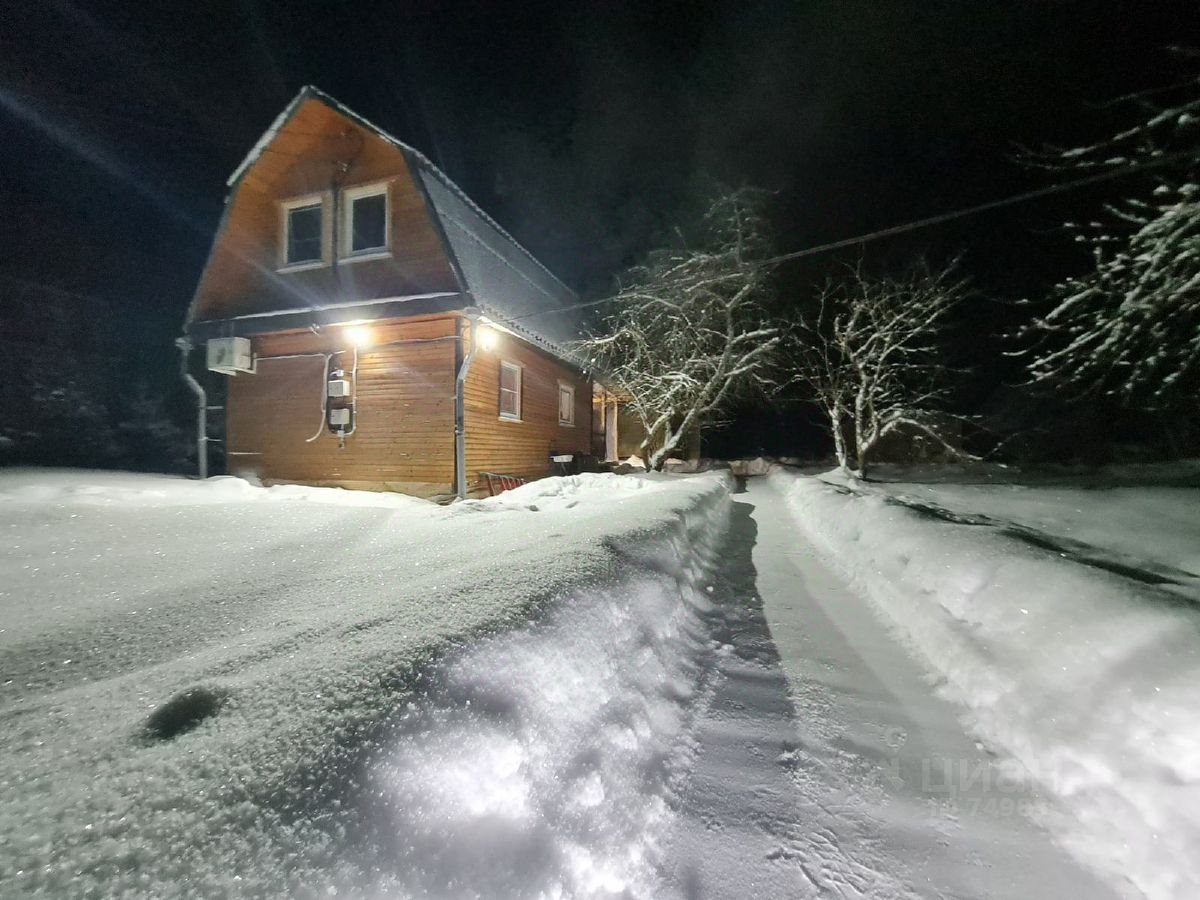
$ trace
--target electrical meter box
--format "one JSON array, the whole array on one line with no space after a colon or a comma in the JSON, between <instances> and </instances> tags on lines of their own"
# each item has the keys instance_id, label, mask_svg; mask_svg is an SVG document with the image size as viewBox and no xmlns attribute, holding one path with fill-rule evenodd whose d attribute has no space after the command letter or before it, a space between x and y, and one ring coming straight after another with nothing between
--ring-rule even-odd
<instances>
[{"instance_id":1,"label":"electrical meter box","mask_svg":"<svg viewBox=\"0 0 1200 900\"><path fill-rule=\"evenodd\" d=\"M350 384L348 380L342 379L333 379L328 381L328 396L332 398L345 398L350 396Z\"/></svg>"},{"instance_id":2,"label":"electrical meter box","mask_svg":"<svg viewBox=\"0 0 1200 900\"><path fill-rule=\"evenodd\" d=\"M208 370L228 375L235 375L240 372L254 372L254 363L250 339L243 337L224 337L207 340L206 349L206 361Z\"/></svg>"},{"instance_id":3,"label":"electrical meter box","mask_svg":"<svg viewBox=\"0 0 1200 900\"><path fill-rule=\"evenodd\" d=\"M328 416L330 427L345 427L349 426L351 418L351 410L347 408L335 408L329 410Z\"/></svg>"}]
</instances>

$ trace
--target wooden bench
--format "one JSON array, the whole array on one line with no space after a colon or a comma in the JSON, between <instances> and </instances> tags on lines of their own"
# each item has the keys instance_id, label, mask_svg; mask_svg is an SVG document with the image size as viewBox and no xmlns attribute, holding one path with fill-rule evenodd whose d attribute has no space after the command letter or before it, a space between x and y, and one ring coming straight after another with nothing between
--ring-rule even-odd
<instances>
[{"instance_id":1,"label":"wooden bench","mask_svg":"<svg viewBox=\"0 0 1200 900\"><path fill-rule=\"evenodd\" d=\"M501 492L515 488L525 483L525 479L512 475L484 472L480 472L480 477L486 480L489 490L490 496L495 496Z\"/></svg>"}]
</instances>

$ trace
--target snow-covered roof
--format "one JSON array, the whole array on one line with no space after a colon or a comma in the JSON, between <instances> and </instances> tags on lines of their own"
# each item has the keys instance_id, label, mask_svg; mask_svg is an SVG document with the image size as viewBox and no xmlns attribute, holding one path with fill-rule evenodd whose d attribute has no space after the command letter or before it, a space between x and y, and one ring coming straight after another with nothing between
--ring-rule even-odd
<instances>
[{"instance_id":1,"label":"snow-covered roof","mask_svg":"<svg viewBox=\"0 0 1200 900\"><path fill-rule=\"evenodd\" d=\"M436 170L430 168L419 173L437 215L468 291L486 314L526 337L557 348L579 337L578 297L534 258Z\"/></svg>"},{"instance_id":2,"label":"snow-covered roof","mask_svg":"<svg viewBox=\"0 0 1200 900\"><path fill-rule=\"evenodd\" d=\"M228 184L233 189L305 101L314 98L404 152L427 193L448 242L465 291L488 316L561 357L579 363L567 345L581 335L577 295L491 217L425 155L358 114L318 88L306 85L279 115L231 175Z\"/></svg>"}]
</instances>

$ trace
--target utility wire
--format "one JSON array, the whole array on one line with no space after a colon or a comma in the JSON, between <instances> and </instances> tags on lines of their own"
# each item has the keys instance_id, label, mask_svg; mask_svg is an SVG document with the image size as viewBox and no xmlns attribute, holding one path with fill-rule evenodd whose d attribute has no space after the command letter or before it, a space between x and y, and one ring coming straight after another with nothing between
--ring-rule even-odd
<instances>
[{"instance_id":1,"label":"utility wire","mask_svg":"<svg viewBox=\"0 0 1200 900\"><path fill-rule=\"evenodd\" d=\"M1127 168L1110 170L1070 181L1035 189L1005 198L988 202L882 229L874 232L772 257L762 261L760 265L773 265L868 241L887 237L995 209L1082 187L1164 165L1194 156L1193 152L1181 152Z\"/></svg>"},{"instance_id":2,"label":"utility wire","mask_svg":"<svg viewBox=\"0 0 1200 900\"><path fill-rule=\"evenodd\" d=\"M915 220L867 233L767 258L756 263L762 268L912 231L991 210L1071 190L1162 166L1195 156L1194 152L1186 151L1168 155L1134 166L1111 170L1056 184L964 208ZM598 306L618 300L616 296L509 317L513 321L543 315Z\"/></svg>"}]
</instances>

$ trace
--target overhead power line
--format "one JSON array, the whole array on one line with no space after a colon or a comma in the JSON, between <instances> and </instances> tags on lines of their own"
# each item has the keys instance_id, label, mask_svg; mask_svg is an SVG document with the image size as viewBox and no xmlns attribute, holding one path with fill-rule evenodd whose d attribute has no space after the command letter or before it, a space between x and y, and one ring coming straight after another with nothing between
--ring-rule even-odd
<instances>
[{"instance_id":1,"label":"overhead power line","mask_svg":"<svg viewBox=\"0 0 1200 900\"><path fill-rule=\"evenodd\" d=\"M1137 165L1106 171L948 212L914 220L875 231L782 254L762 260L756 265L766 267L913 231L998 208L1013 205L1156 168L1195 157L1194 151L1166 155ZM605 298L529 313L510 318L517 320L543 315L603 305L615 301L616 297Z\"/></svg>"},{"instance_id":2,"label":"overhead power line","mask_svg":"<svg viewBox=\"0 0 1200 900\"><path fill-rule=\"evenodd\" d=\"M987 202L945 213L927 217L862 235L783 254L762 261L761 265L772 265L915 230L991 210L1071 190L1164 165L1195 156L1190 152L1181 152L1142 164L1119 169L1113 169L1069 181L1032 190L1001 199Z\"/></svg>"}]
</instances>

